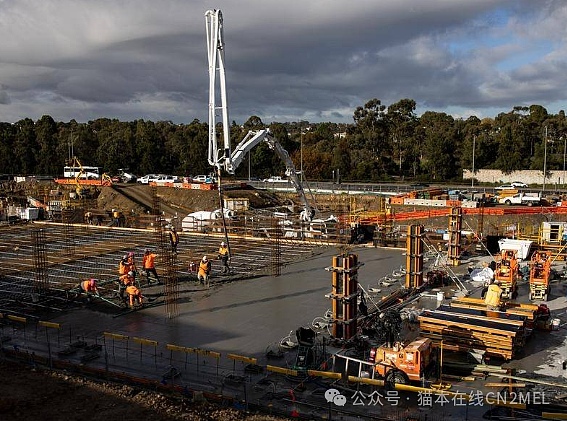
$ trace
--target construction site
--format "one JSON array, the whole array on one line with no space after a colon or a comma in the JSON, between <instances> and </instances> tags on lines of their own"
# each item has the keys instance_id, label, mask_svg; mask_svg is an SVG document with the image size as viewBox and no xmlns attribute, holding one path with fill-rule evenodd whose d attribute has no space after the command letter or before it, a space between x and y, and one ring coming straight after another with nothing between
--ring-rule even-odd
<instances>
[{"instance_id":1,"label":"construction site","mask_svg":"<svg viewBox=\"0 0 567 421\"><path fill-rule=\"evenodd\" d=\"M224 46L221 11L206 12L210 88L208 161L212 174L206 182L183 179L131 183L92 173L71 153L65 177L43 180L33 177L17 177L0 185L0 328L0 419L139 419L210 419L445 420L452 416L466 420L567 419L567 208L559 197L529 196L517 190L458 192L444 186L352 192L336 187L330 193L313 189L269 129L250 131L234 149L231 144L224 72ZM259 186L233 176L251 149L264 142L286 165L287 187Z\"/></svg>"}]
</instances>

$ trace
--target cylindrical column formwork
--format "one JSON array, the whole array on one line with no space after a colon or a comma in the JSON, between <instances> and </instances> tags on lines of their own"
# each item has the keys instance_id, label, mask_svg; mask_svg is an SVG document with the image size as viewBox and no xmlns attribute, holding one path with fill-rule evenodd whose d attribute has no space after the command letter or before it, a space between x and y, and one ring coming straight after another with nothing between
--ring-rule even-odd
<instances>
[{"instance_id":1,"label":"cylindrical column formwork","mask_svg":"<svg viewBox=\"0 0 567 421\"><path fill-rule=\"evenodd\" d=\"M460 264L461 246L462 213L462 207L452 207L449 216L449 221L448 232L449 236L448 247L448 259L453 266L457 266Z\"/></svg>"},{"instance_id":2,"label":"cylindrical column formwork","mask_svg":"<svg viewBox=\"0 0 567 421\"><path fill-rule=\"evenodd\" d=\"M406 278L405 287L408 289L417 288L421 287L423 280L423 244L422 240L424 233L424 229L423 225L410 225L408 227L406 245Z\"/></svg>"},{"instance_id":3,"label":"cylindrical column formwork","mask_svg":"<svg viewBox=\"0 0 567 421\"><path fill-rule=\"evenodd\" d=\"M333 256L333 266L327 270L332 271L332 292L331 296L332 302L333 321L332 336L337 339L347 340L356 335L357 327L357 306L358 290L357 271L359 266L358 261L358 256L354 254L345 254Z\"/></svg>"}]
</instances>

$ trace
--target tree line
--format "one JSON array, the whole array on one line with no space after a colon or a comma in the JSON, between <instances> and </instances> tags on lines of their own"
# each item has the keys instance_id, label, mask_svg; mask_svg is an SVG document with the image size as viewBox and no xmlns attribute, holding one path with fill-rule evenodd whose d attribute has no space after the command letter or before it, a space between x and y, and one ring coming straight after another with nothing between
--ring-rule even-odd
<instances>
[{"instance_id":1,"label":"tree line","mask_svg":"<svg viewBox=\"0 0 567 421\"><path fill-rule=\"evenodd\" d=\"M241 126L233 122L231 128L231 141L235 146L249 131L267 127L289 152L298 169L302 166L306 178L314 180L328 180L340 173L342 180L381 181L400 179L425 180L457 180L462 177L462 169L471 169L474 154L475 169L490 168L509 172L522 169L543 170L545 158L547 170L563 169L567 139L567 124L564 111L551 115L543 106L516 107L493 118L478 118L456 119L444 112L426 111L420 117L416 113L416 102L411 99L403 99L387 106L376 98L354 109L352 124L295 122L264 124L258 116L252 116ZM87 123L57 122L47 115L36 121L27 118L14 123L0 123L0 173L28 175L61 175L72 145L75 154L84 165L98 166L111 175L121 168L128 168L136 174L161 173L180 175L210 174L211 168L207 162L208 124L197 120L187 124L177 124L167 121L156 122L141 120L123 122L116 119L101 118ZM284 173L284 165L264 143L254 149L238 170L237 175L245 179L250 174L260 178Z\"/></svg>"}]
</instances>

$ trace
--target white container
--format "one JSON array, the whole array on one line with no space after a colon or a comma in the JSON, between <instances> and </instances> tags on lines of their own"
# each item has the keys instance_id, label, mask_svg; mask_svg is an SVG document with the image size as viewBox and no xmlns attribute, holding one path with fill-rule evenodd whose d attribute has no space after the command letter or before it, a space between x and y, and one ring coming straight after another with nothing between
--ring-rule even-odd
<instances>
[{"instance_id":1,"label":"white container","mask_svg":"<svg viewBox=\"0 0 567 421\"><path fill-rule=\"evenodd\" d=\"M561 320L557 318L555 318L551 320L551 330L557 330L559 329Z\"/></svg>"},{"instance_id":2,"label":"white container","mask_svg":"<svg viewBox=\"0 0 567 421\"><path fill-rule=\"evenodd\" d=\"M444 292L440 291L438 292L437 293L437 301L443 301L445 297L444 294L445 296Z\"/></svg>"}]
</instances>

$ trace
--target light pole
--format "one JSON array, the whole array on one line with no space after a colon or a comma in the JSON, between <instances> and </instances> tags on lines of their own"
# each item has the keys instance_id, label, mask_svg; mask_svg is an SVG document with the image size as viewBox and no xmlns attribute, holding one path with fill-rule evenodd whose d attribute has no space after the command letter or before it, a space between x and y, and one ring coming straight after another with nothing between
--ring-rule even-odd
<instances>
[{"instance_id":1,"label":"light pole","mask_svg":"<svg viewBox=\"0 0 567 421\"><path fill-rule=\"evenodd\" d=\"M300 134L300 168L301 178L300 178L302 183L304 182L303 171L303 134Z\"/></svg>"},{"instance_id":2,"label":"light pole","mask_svg":"<svg viewBox=\"0 0 567 421\"><path fill-rule=\"evenodd\" d=\"M566 183L565 179L566 165L566 158L567 140L567 136L563 135L564 141L564 148L563 167L563 185L567 184Z\"/></svg>"},{"instance_id":3,"label":"light pole","mask_svg":"<svg viewBox=\"0 0 567 421\"><path fill-rule=\"evenodd\" d=\"M475 164L475 149L476 139L476 135L477 134L473 135L473 142L472 161L472 172L471 183L471 187L474 187L474 182Z\"/></svg>"},{"instance_id":4,"label":"light pole","mask_svg":"<svg viewBox=\"0 0 567 421\"><path fill-rule=\"evenodd\" d=\"M549 127L545 126L544 151L544 166L543 173L544 171L543 178L543 185L542 192L546 191L545 190L546 180L546 169L547 149L547 144L548 128Z\"/></svg>"}]
</instances>

